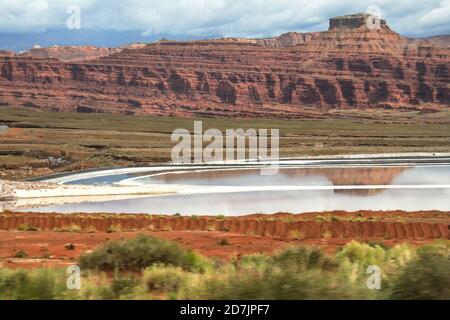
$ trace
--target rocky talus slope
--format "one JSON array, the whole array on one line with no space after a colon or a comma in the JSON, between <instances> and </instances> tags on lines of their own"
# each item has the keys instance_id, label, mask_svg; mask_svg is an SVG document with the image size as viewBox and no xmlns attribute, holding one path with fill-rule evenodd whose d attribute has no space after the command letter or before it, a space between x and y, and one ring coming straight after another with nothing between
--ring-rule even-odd
<instances>
[{"instance_id":1,"label":"rocky talus slope","mask_svg":"<svg viewBox=\"0 0 450 320\"><path fill-rule=\"evenodd\" d=\"M101 112L162 115L296 118L315 111L342 108L384 108L421 109L425 107L440 110L450 105L450 50L444 41L407 39L392 31L383 20L379 28L369 28L367 23L371 16L360 14L330 19L329 31L307 34L286 34L274 39L223 39L187 42L162 41L144 46L132 47L92 60L78 62L58 60L50 57L31 57L5 54L0 57L0 106L23 106L58 111Z\"/></svg>"}]
</instances>

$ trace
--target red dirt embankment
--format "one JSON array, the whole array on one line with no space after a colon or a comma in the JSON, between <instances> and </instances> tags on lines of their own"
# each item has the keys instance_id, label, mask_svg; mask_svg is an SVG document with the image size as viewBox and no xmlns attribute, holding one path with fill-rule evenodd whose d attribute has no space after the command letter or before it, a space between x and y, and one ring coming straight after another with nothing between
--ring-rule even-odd
<instances>
[{"instance_id":1,"label":"red dirt embankment","mask_svg":"<svg viewBox=\"0 0 450 320\"><path fill-rule=\"evenodd\" d=\"M359 212L355 213L333 212L318 214L314 213L297 215L289 214L263 215L255 215L236 217L157 216L141 214L137 215L125 214L120 215L102 214L64 214L14 213L0 214L0 230L24 230L31 229L44 231L73 230L94 232L121 231L209 231L228 232L246 235L275 237L285 239L312 239L333 238L366 239L420 240L427 239L449 239L449 231L450 213L442 212L417 212L413 213L399 212Z\"/></svg>"},{"instance_id":2,"label":"red dirt embankment","mask_svg":"<svg viewBox=\"0 0 450 320\"><path fill-rule=\"evenodd\" d=\"M363 242L374 241L390 246L399 243L405 242L415 245L421 245L437 239L449 239L450 212L366 212L362 211L357 213L337 212L296 214L252 215L241 217L183 217L173 216L90 214L53 214L4 212L0 217L0 248L0 266L11 268L28 268L59 267L71 264L82 254L110 240L135 237L140 233L176 242L186 248L196 251L205 256L229 259L252 253L270 253L290 245L317 246L331 253L352 240ZM21 250L28 256L20 258L14 258ZM65 244L73 244L73 250L68 250Z\"/></svg>"}]
</instances>

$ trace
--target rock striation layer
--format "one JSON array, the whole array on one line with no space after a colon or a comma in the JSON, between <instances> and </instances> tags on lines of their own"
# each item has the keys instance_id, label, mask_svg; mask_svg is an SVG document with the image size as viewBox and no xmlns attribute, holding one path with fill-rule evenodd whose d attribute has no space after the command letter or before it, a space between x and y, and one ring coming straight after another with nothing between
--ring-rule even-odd
<instances>
[{"instance_id":1,"label":"rock striation layer","mask_svg":"<svg viewBox=\"0 0 450 320\"><path fill-rule=\"evenodd\" d=\"M271 39L222 39L186 42L164 41L144 46L130 47L94 60L74 62L60 61L51 56L0 55L0 106L23 106L57 111L100 112L144 115L217 116L242 117L274 117L291 118L302 117L307 112L340 108L395 108L417 110L427 107L437 111L450 105L450 49L440 41L407 39L392 31L383 19L375 29L368 24L373 17L365 14L331 18L329 31L307 34L287 34Z\"/></svg>"}]
</instances>

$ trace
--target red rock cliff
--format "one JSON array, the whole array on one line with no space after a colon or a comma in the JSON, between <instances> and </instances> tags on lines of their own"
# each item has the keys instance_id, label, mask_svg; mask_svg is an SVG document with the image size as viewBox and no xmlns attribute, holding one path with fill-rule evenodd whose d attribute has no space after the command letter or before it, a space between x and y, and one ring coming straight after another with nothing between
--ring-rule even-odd
<instances>
[{"instance_id":1,"label":"red rock cliff","mask_svg":"<svg viewBox=\"0 0 450 320\"><path fill-rule=\"evenodd\" d=\"M442 108L450 105L449 82L449 48L429 41L411 41L393 32L383 20L378 28L367 28L367 14L331 18L329 31L306 36L294 46L290 46L293 42L278 40L268 41L256 40L222 39L206 41L180 42L163 41L143 47L131 48L90 61L78 62L64 62L53 59L18 56L0 56L0 105L21 105L52 110L69 110L83 112L110 112L132 114L199 115L250 117L298 117L306 110L338 108L419 108L424 104L433 104Z\"/></svg>"},{"instance_id":2,"label":"red rock cliff","mask_svg":"<svg viewBox=\"0 0 450 320\"><path fill-rule=\"evenodd\" d=\"M92 60L115 53L122 51L120 48L101 48L93 46L53 46L46 48L33 48L29 50L19 53L18 56L22 57L41 58L47 59L52 58L57 59L63 61L67 61L72 62L79 61Z\"/></svg>"}]
</instances>

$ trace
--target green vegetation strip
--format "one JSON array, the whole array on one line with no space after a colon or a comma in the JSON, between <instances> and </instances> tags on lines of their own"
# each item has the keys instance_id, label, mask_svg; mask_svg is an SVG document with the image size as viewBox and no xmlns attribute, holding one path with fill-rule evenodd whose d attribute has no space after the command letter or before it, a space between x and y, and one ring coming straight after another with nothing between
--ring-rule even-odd
<instances>
[{"instance_id":1,"label":"green vegetation strip","mask_svg":"<svg viewBox=\"0 0 450 320\"><path fill-rule=\"evenodd\" d=\"M65 270L39 270L29 271L0 269L0 299L249 299L253 300L264 299L450 299L450 241L441 241L418 248L403 244L388 248L378 243L359 243L354 241L344 246L333 255L326 255L320 249L301 247L290 247L271 256L259 254L246 256L227 262L216 260L209 260L169 242L143 236L134 239L111 242L96 250L81 257L79 263L82 271L81 290L67 290ZM370 290L367 286L368 266L378 266L381 271L381 290Z\"/></svg>"}]
</instances>

